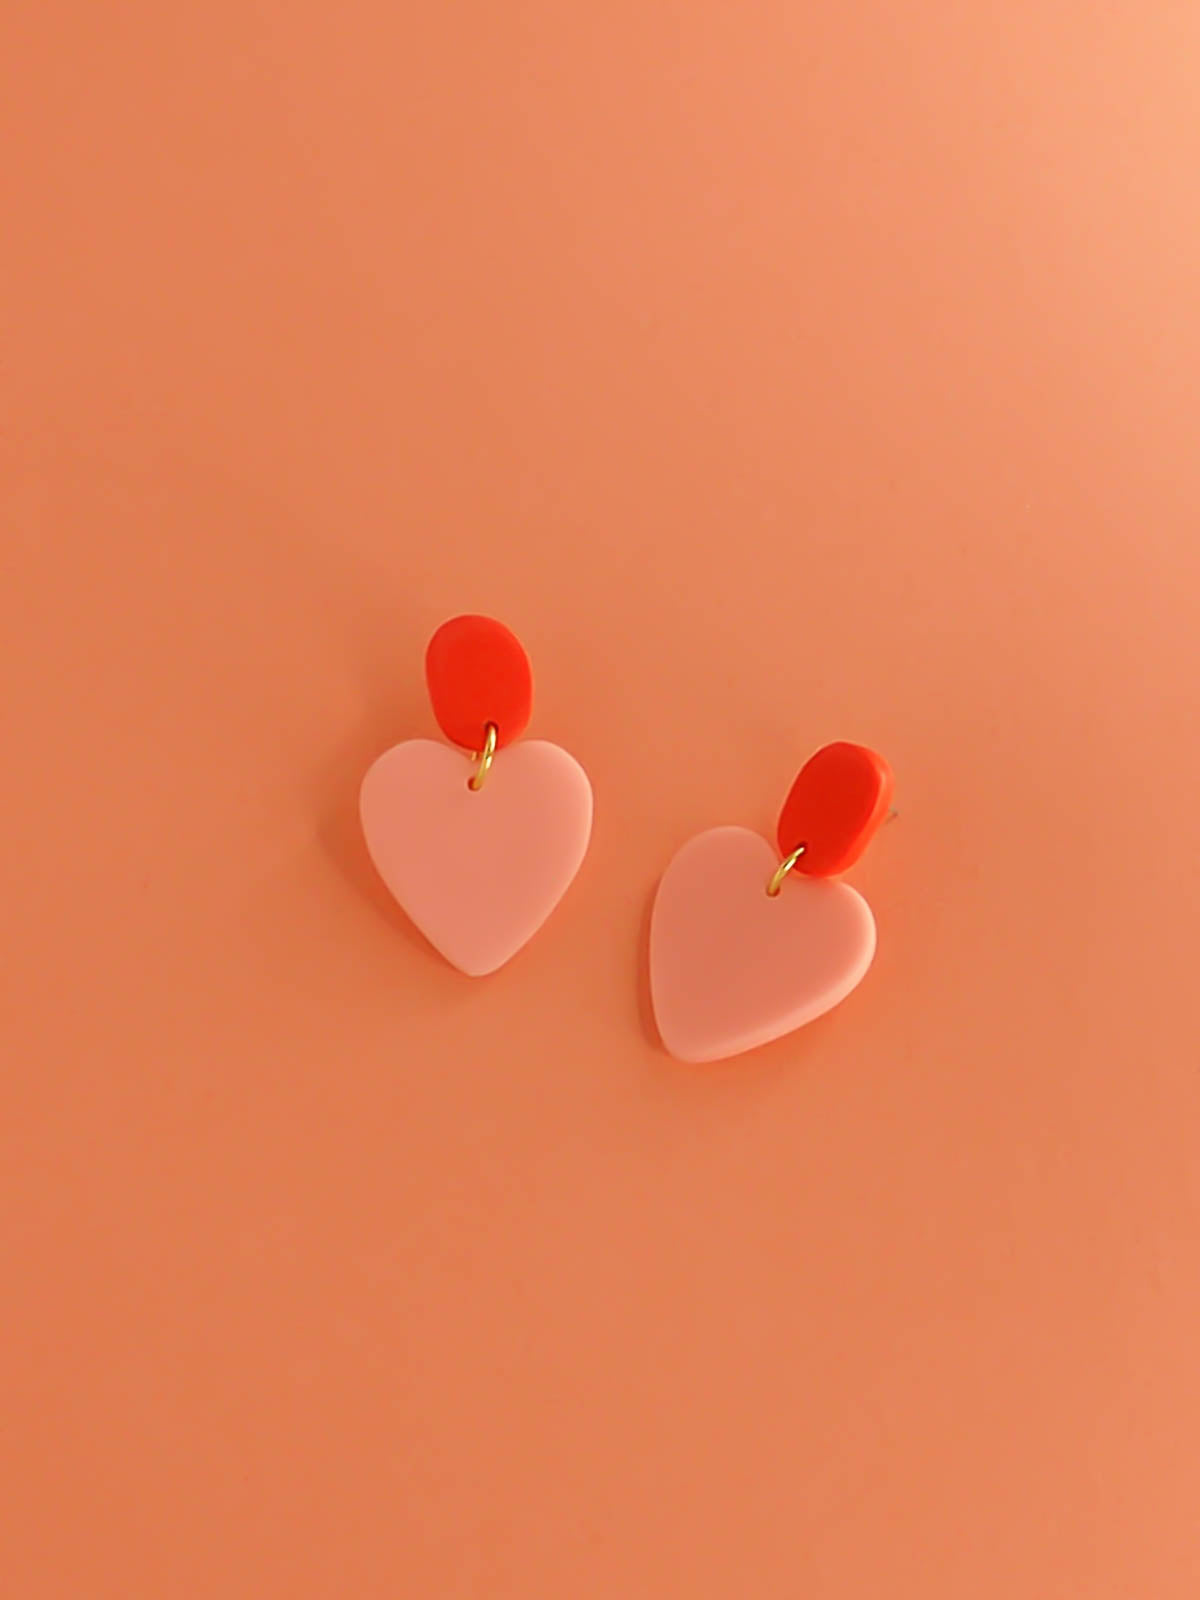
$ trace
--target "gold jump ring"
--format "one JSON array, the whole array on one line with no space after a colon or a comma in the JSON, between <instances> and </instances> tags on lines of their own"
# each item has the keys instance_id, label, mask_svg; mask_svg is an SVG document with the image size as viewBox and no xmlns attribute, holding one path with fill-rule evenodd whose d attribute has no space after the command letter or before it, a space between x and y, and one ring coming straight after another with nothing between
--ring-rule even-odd
<instances>
[{"instance_id":1,"label":"gold jump ring","mask_svg":"<svg viewBox=\"0 0 1200 1600\"><path fill-rule=\"evenodd\" d=\"M477 755L478 766L469 781L469 788L473 791L479 791L483 786L494 762L497 747L498 731L496 724L489 722L486 726L484 747Z\"/></svg>"},{"instance_id":2,"label":"gold jump ring","mask_svg":"<svg viewBox=\"0 0 1200 1600\"><path fill-rule=\"evenodd\" d=\"M767 895L775 898L779 893L784 880L806 852L807 846L802 843L780 863L773 874L766 891Z\"/></svg>"}]
</instances>

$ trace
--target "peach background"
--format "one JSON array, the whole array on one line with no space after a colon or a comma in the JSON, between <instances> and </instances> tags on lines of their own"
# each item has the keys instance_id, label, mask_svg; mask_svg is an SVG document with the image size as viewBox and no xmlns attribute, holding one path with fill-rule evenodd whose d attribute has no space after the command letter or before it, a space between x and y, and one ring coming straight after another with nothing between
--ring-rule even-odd
<instances>
[{"instance_id":1,"label":"peach background","mask_svg":"<svg viewBox=\"0 0 1200 1600\"><path fill-rule=\"evenodd\" d=\"M1200 10L1183 0L786 3L73 3L6 7L0 85L4 223L2 733L4 1426L0 1589L15 1597L877 1597L1192 1597L1200 1584L1197 807ZM432 728L419 673L424 638L442 616L472 607L500 614L530 645L541 690L533 728L583 759L599 796L593 855L550 929L495 981L461 980L411 937L371 879L353 818L357 779L380 748ZM835 736L876 742L895 762L904 814L855 875L882 923L878 968L841 1013L752 1059L708 1071L673 1067L647 1036L638 951L653 882L678 843L713 822L768 824L799 759Z\"/></svg>"}]
</instances>

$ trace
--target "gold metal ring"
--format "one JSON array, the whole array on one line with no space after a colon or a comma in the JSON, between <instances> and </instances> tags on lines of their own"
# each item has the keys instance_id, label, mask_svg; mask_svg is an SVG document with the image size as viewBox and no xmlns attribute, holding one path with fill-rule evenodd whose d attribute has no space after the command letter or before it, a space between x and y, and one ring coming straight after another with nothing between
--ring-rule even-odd
<instances>
[{"instance_id":1,"label":"gold metal ring","mask_svg":"<svg viewBox=\"0 0 1200 1600\"><path fill-rule=\"evenodd\" d=\"M771 897L776 897L779 893L784 880L806 852L808 846L802 843L789 855L782 861L776 869L767 887L766 894Z\"/></svg>"},{"instance_id":2,"label":"gold metal ring","mask_svg":"<svg viewBox=\"0 0 1200 1600\"><path fill-rule=\"evenodd\" d=\"M483 786L494 762L497 747L498 731L496 724L489 722L486 726L484 747L477 755L478 766L469 781L469 788L473 791L479 791Z\"/></svg>"}]
</instances>

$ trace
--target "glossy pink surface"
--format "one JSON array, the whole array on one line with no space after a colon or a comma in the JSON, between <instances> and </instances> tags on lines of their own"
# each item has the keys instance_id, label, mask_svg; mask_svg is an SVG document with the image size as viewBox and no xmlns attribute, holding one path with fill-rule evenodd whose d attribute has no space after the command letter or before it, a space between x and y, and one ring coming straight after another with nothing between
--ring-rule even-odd
<instances>
[{"instance_id":1,"label":"glossy pink surface","mask_svg":"<svg viewBox=\"0 0 1200 1600\"><path fill-rule=\"evenodd\" d=\"M775 898L765 891L780 858L761 835L742 827L720 827L695 836L673 858L659 886L651 924L650 979L655 1017L666 1049L682 1061L703 1062L735 1055L779 1037L830 1010L855 988L871 965L877 933L871 909L861 895L845 883L790 875Z\"/></svg>"},{"instance_id":2,"label":"glossy pink surface","mask_svg":"<svg viewBox=\"0 0 1200 1600\"><path fill-rule=\"evenodd\" d=\"M573 880L587 850L592 818L592 793L587 776L573 757L555 744L529 740L499 754L481 790L467 787L476 762L449 746L418 739L391 748L372 765L361 787L360 812L369 852L385 884L425 937L452 964L472 977L490 973L508 961L542 925Z\"/></svg>"}]
</instances>

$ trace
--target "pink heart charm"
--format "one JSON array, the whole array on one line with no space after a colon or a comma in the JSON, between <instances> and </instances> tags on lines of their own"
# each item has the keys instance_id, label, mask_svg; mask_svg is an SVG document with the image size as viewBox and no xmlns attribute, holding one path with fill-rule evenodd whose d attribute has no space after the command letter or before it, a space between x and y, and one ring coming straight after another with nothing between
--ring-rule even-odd
<instances>
[{"instance_id":1,"label":"pink heart charm","mask_svg":"<svg viewBox=\"0 0 1200 1600\"><path fill-rule=\"evenodd\" d=\"M650 981L653 1006L663 1044L670 1054L689 1063L717 1060L755 1048L816 1018L844 999L866 975L876 947L875 921L866 900L847 884L827 879L788 877L775 898L765 892L779 857L763 836L742 827L722 827L697 835L676 854L661 881L652 913L650 944Z\"/></svg>"},{"instance_id":2,"label":"pink heart charm","mask_svg":"<svg viewBox=\"0 0 1200 1600\"><path fill-rule=\"evenodd\" d=\"M369 853L385 884L425 937L453 965L473 977L493 972L511 958L541 926L572 882L587 850L592 820L592 791L586 774L572 756L551 742L526 741L499 752L481 790L467 787L476 762L453 747L417 739L391 748L372 765L362 784L360 812Z\"/></svg>"}]
</instances>

